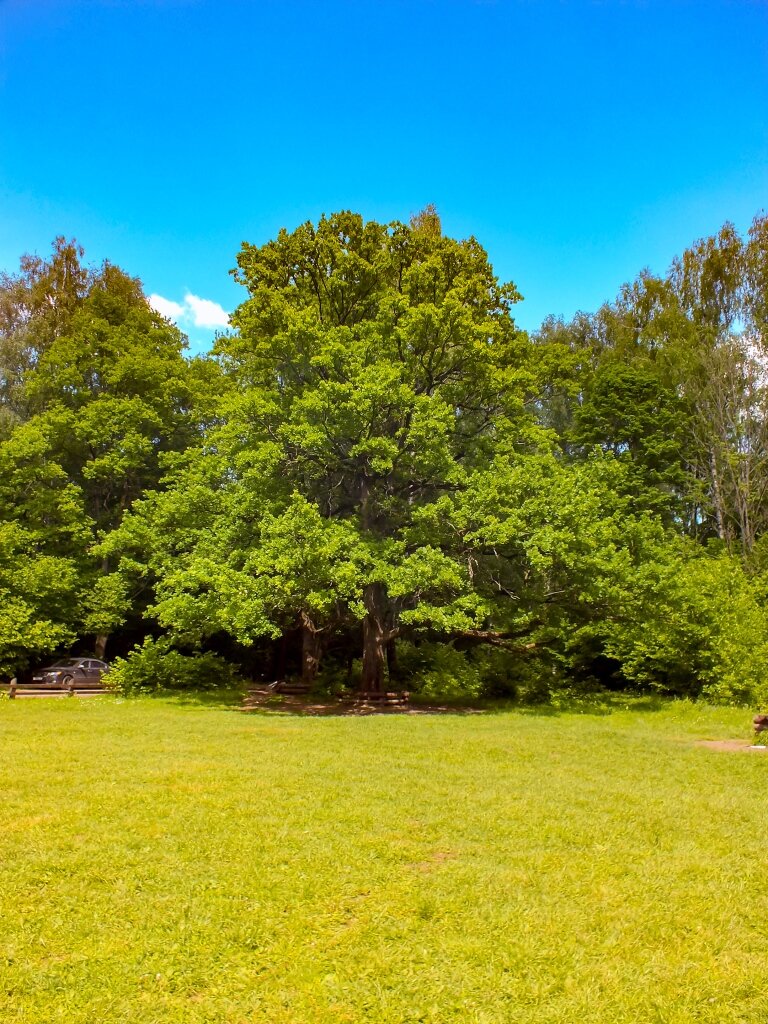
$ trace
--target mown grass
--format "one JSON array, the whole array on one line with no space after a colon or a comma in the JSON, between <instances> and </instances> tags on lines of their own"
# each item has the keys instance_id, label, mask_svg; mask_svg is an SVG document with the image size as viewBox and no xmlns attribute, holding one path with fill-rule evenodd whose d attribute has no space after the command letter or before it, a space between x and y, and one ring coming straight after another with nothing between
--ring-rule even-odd
<instances>
[{"instance_id":1,"label":"mown grass","mask_svg":"<svg viewBox=\"0 0 768 1024\"><path fill-rule=\"evenodd\" d=\"M762 1022L768 1019L768 917L766 913L768 754L730 754L697 747L695 739L749 735L749 714L683 704L643 705L601 713L508 712L474 715L303 718L270 714L245 715L215 703L106 699L4 702L0 707L4 778L0 823L0 1019L7 1024L160 1024L180 1022L323 1024L327 1022L523 1024L612 1022Z\"/></svg>"}]
</instances>

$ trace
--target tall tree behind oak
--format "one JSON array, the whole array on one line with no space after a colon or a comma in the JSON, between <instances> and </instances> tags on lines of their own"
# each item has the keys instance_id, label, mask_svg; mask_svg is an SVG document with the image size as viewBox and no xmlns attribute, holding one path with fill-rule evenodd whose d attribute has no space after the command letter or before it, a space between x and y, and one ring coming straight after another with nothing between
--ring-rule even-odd
<instances>
[{"instance_id":1,"label":"tall tree behind oak","mask_svg":"<svg viewBox=\"0 0 768 1024\"><path fill-rule=\"evenodd\" d=\"M14 424L26 418L29 414L25 393L25 378L56 338L65 332L75 312L84 299L92 280L92 273L82 265L83 249L73 240L58 237L54 240L52 253L48 260L36 255L22 255L18 274L0 273L0 437L6 436Z\"/></svg>"},{"instance_id":2,"label":"tall tree behind oak","mask_svg":"<svg viewBox=\"0 0 768 1024\"><path fill-rule=\"evenodd\" d=\"M23 339L24 362L10 390L13 420L2 450L6 462L20 472L29 459L30 439L34 439L36 457L55 465L77 493L89 539L80 552L79 574L71 587L71 604L79 609L79 628L96 636L97 653L103 654L109 631L122 620L130 605L118 578L110 576L110 561L97 553L94 546L114 529L134 500L159 482L164 453L183 450L195 436L207 377L216 370L212 363L190 362L184 357L184 335L150 308L138 281L108 262L97 270L84 270L78 262L83 252L73 243L63 248L58 240L50 264L36 263L32 280L12 293L21 304L14 307L11 293L6 292L5 322L15 326L5 337ZM0 508L1 519L13 520L34 495L25 491L7 497Z\"/></svg>"},{"instance_id":3,"label":"tall tree behind oak","mask_svg":"<svg viewBox=\"0 0 768 1024\"><path fill-rule=\"evenodd\" d=\"M643 478L657 492L646 491L640 501L656 508L666 499L677 523L700 539L716 534L730 549L749 553L768 525L768 246L768 217L757 217L746 241L728 223L714 236L697 241L675 261L664 279L645 272L621 291L619 298L590 317L580 315L569 326L549 321L540 338L544 346L565 336L582 357L578 388L557 394L558 424L564 437L581 445L598 444L632 460Z\"/></svg>"},{"instance_id":4,"label":"tall tree behind oak","mask_svg":"<svg viewBox=\"0 0 768 1024\"><path fill-rule=\"evenodd\" d=\"M692 476L702 483L706 500L701 509L705 525L708 506L716 535L732 550L749 555L757 539L768 530L768 339L764 317L768 269L768 219L756 217L746 241L728 222L716 235L699 240L674 261L666 279L661 285L648 279L635 291L638 299L629 309L641 320L646 340L651 342L663 373L691 412L684 427L688 435L686 454ZM651 287L663 298L651 308L644 301Z\"/></svg>"}]
</instances>

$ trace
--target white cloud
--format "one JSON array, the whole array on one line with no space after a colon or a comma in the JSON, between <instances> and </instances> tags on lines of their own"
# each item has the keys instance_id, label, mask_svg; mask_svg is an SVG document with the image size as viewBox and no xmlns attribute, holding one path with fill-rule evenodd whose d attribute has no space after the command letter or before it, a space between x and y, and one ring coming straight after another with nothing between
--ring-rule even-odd
<instances>
[{"instance_id":1,"label":"white cloud","mask_svg":"<svg viewBox=\"0 0 768 1024\"><path fill-rule=\"evenodd\" d=\"M187 291L183 299L195 326L205 328L227 327L229 323L229 316L222 306L211 300L203 299Z\"/></svg>"},{"instance_id":2,"label":"white cloud","mask_svg":"<svg viewBox=\"0 0 768 1024\"><path fill-rule=\"evenodd\" d=\"M151 294L148 301L151 307L167 319L175 321L183 317L184 313L184 307L177 303L167 299L157 294Z\"/></svg>"},{"instance_id":3,"label":"white cloud","mask_svg":"<svg viewBox=\"0 0 768 1024\"><path fill-rule=\"evenodd\" d=\"M181 304L157 294L149 295L149 305L166 318L180 325L189 324L195 327L207 329L224 328L229 327L229 315L220 304L187 292L184 297L184 302Z\"/></svg>"}]
</instances>

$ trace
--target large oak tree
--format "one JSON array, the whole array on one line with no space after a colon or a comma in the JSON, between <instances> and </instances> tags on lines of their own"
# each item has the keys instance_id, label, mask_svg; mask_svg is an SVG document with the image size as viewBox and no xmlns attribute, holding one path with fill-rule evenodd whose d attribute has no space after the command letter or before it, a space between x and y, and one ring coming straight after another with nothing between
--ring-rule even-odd
<instances>
[{"instance_id":1,"label":"large oak tree","mask_svg":"<svg viewBox=\"0 0 768 1024\"><path fill-rule=\"evenodd\" d=\"M460 539L446 534L432 544L423 529L423 511L447 494L460 494L494 458L536 448L544 433L535 425L536 376L529 339L515 327L510 308L519 297L514 286L497 282L484 249L473 239L458 241L443 236L436 214L430 209L407 225L366 222L358 214L340 213L300 227L262 246L243 245L235 274L250 295L232 317L236 331L219 339L215 350L232 388L224 422L196 457L200 477L200 460L216 466L216 508L204 532L159 573L159 613L167 624L197 604L204 592L216 591L215 626L248 640L256 628L277 630L293 619L305 630L305 664L310 675L319 660L318 636L343 624L361 623L362 687L374 691L383 687L395 640L407 629L470 630L484 627L484 613Z\"/></svg>"}]
</instances>

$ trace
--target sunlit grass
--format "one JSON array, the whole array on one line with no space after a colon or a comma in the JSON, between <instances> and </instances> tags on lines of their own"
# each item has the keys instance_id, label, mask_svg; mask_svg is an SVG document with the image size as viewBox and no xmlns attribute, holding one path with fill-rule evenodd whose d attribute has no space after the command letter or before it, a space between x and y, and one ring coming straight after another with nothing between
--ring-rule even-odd
<instances>
[{"instance_id":1,"label":"sunlit grass","mask_svg":"<svg viewBox=\"0 0 768 1024\"><path fill-rule=\"evenodd\" d=\"M749 737L749 713L677 704L614 709L611 714L506 712L474 715L299 718L276 714L245 715L221 705L158 699L107 699L3 702L0 707L4 781L0 820L0 1020L9 1024L209 1022L219 1024L322 1024L326 1022L526 1024L541 1022L762 1022L768 1019L768 917L766 910L768 791L768 754L724 753L696 746L697 738Z\"/></svg>"}]
</instances>

